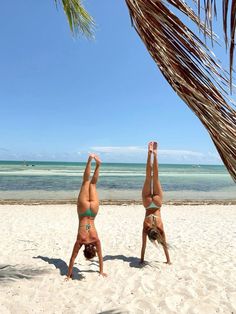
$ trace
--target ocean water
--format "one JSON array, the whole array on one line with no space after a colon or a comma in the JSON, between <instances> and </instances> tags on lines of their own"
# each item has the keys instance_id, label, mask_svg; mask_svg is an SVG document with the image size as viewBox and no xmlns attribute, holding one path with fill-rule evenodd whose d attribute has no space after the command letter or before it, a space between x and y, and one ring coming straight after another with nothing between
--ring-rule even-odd
<instances>
[{"instance_id":1,"label":"ocean water","mask_svg":"<svg viewBox=\"0 0 236 314\"><path fill-rule=\"evenodd\" d=\"M65 162L30 162L0 161L0 199L75 199L78 194L82 180L85 163ZM159 167L159 176L164 192L164 200L236 200L236 185L223 165L175 165L161 164ZM141 200L141 193L142 187L145 177L145 164L102 163L101 167L98 188L100 199L129 200Z\"/></svg>"}]
</instances>

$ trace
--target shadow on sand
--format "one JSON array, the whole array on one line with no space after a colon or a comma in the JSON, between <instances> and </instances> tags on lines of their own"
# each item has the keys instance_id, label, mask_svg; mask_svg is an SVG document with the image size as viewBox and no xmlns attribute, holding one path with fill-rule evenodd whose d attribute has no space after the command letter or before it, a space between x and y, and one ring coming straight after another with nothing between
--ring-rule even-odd
<instances>
[{"instance_id":1,"label":"shadow on sand","mask_svg":"<svg viewBox=\"0 0 236 314\"><path fill-rule=\"evenodd\" d=\"M50 272L44 269L26 267L18 265L8 265L4 264L6 265L0 265L0 282L15 281L21 279L29 279L29 280L37 276L47 274Z\"/></svg>"},{"instance_id":2,"label":"shadow on sand","mask_svg":"<svg viewBox=\"0 0 236 314\"><path fill-rule=\"evenodd\" d=\"M104 255L103 261L112 260L121 260L128 263L130 267L138 268L142 268L150 264L147 262L140 264L140 259L136 257L127 257L123 255L106 255L105 257Z\"/></svg>"},{"instance_id":3,"label":"shadow on sand","mask_svg":"<svg viewBox=\"0 0 236 314\"><path fill-rule=\"evenodd\" d=\"M98 314L126 314L130 313L126 310L123 310L115 309L113 310L109 310L101 312L96 313Z\"/></svg>"},{"instance_id":4,"label":"shadow on sand","mask_svg":"<svg viewBox=\"0 0 236 314\"><path fill-rule=\"evenodd\" d=\"M53 265L58 269L60 270L60 275L62 276L66 276L68 271L68 266L65 261L64 261L61 259L52 258L41 256L32 257L35 259L40 259L48 263ZM84 270L82 271L77 268L78 267L73 267L72 276L73 274L73 280L80 280L85 278L85 276L80 273L89 272L95 272L92 270ZM92 261L91 266L93 263Z\"/></svg>"}]
</instances>

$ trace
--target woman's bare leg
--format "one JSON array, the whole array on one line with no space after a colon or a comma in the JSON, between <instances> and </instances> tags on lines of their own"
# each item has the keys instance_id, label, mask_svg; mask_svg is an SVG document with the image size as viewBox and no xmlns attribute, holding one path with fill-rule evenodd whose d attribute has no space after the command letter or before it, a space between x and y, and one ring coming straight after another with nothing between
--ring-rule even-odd
<instances>
[{"instance_id":1,"label":"woman's bare leg","mask_svg":"<svg viewBox=\"0 0 236 314\"><path fill-rule=\"evenodd\" d=\"M143 203L144 207L147 207L150 203L152 200L152 167L151 163L152 147L152 142L150 142L148 148L148 153L146 167L146 176L142 191L142 195Z\"/></svg>"},{"instance_id":2,"label":"woman's bare leg","mask_svg":"<svg viewBox=\"0 0 236 314\"><path fill-rule=\"evenodd\" d=\"M96 164L96 165L93 176L90 183L89 188L89 192L90 208L96 213L98 210L99 204L99 200L97 192L96 185L98 180L100 167L101 161L98 156L95 155L94 160L95 158Z\"/></svg>"},{"instance_id":3,"label":"woman's bare leg","mask_svg":"<svg viewBox=\"0 0 236 314\"><path fill-rule=\"evenodd\" d=\"M93 176L92 177L91 182L89 183L93 184L96 184L98 180L100 167L101 161L97 155L95 155L94 160L95 158L96 165Z\"/></svg>"},{"instance_id":4,"label":"woman's bare leg","mask_svg":"<svg viewBox=\"0 0 236 314\"><path fill-rule=\"evenodd\" d=\"M88 159L85 170L84 169L83 180L78 198L77 205L83 207L87 208L89 205L89 187L90 183L89 179L90 179L91 166L91 162L94 157L92 154L91 154Z\"/></svg>"},{"instance_id":5,"label":"woman's bare leg","mask_svg":"<svg viewBox=\"0 0 236 314\"><path fill-rule=\"evenodd\" d=\"M160 200L162 203L163 193L162 188L159 179L158 164L157 151L157 147L158 146L154 145L153 156L153 199L159 202ZM157 204L160 205L162 204Z\"/></svg>"}]
</instances>

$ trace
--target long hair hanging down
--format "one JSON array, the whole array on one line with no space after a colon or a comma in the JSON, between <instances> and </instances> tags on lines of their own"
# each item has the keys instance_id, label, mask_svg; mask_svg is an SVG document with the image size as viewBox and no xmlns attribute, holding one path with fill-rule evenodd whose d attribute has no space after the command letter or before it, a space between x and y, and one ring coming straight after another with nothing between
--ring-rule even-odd
<instances>
[{"instance_id":1,"label":"long hair hanging down","mask_svg":"<svg viewBox=\"0 0 236 314\"><path fill-rule=\"evenodd\" d=\"M212 18L213 12L216 13L216 0L204 0L205 11L205 22L200 21L201 4L201 0L194 0L197 6L198 15L182 0L126 0L133 25L155 62L166 79L175 91L198 117L206 128L212 139L226 167L234 180L236 181L236 110L232 107L236 106L228 99L227 87L232 84L232 71L235 27L236 23L236 1L232 1L231 16L230 75L228 75L213 56L211 52L203 41L188 28L165 4L170 4L190 18L196 24L206 37L210 37L213 42L217 39L212 30ZM225 32L225 37L226 43L228 43L227 30L227 22L229 1L222 0L223 8L223 28Z\"/></svg>"},{"instance_id":2,"label":"long hair hanging down","mask_svg":"<svg viewBox=\"0 0 236 314\"><path fill-rule=\"evenodd\" d=\"M165 248L168 248L169 246L166 242L164 237L163 236L163 232L158 228L150 228L148 231L147 236L148 234L148 238L157 248L157 243L161 245Z\"/></svg>"}]
</instances>

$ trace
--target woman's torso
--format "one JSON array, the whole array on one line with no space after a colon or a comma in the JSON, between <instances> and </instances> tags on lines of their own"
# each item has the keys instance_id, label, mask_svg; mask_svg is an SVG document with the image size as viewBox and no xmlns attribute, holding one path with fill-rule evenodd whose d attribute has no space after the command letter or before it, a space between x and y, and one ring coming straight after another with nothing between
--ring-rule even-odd
<instances>
[{"instance_id":1,"label":"woman's torso","mask_svg":"<svg viewBox=\"0 0 236 314\"><path fill-rule=\"evenodd\" d=\"M81 207L78 203L77 210L79 221L78 235L77 238L82 244L87 244L95 242L98 240L98 237L94 221L98 211L98 207L94 208L90 202L87 203L89 204L83 204Z\"/></svg>"},{"instance_id":2,"label":"woman's torso","mask_svg":"<svg viewBox=\"0 0 236 314\"><path fill-rule=\"evenodd\" d=\"M152 197L149 202L145 208L145 216L143 226L144 230L147 230L151 228L156 228L160 226L161 223L162 225L161 214L161 207L162 203L161 199L156 197Z\"/></svg>"}]
</instances>

